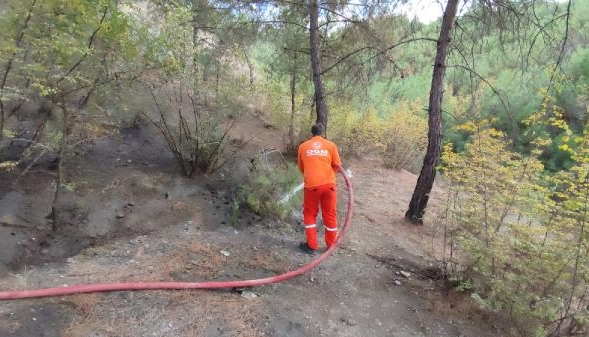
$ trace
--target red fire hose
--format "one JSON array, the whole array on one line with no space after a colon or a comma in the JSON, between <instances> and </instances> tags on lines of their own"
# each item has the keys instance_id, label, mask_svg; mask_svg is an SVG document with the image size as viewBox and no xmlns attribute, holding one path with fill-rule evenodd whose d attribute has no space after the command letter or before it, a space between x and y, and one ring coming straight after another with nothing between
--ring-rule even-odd
<instances>
[{"instance_id":1,"label":"red fire hose","mask_svg":"<svg viewBox=\"0 0 589 337\"><path fill-rule=\"evenodd\" d=\"M83 293L118 291L161 289L175 290L198 289L235 288L251 287L280 282L286 280L290 279L305 273L312 269L324 261L339 246L349 227L353 213L353 188L351 183L344 171L340 168L343 177L348 190L347 213L340 233L335 244L331 246L328 250L309 263L295 270L274 276L260 279L229 281L185 282L139 282L75 285L63 287L0 292L0 300L8 300L45 297L59 296Z\"/></svg>"}]
</instances>

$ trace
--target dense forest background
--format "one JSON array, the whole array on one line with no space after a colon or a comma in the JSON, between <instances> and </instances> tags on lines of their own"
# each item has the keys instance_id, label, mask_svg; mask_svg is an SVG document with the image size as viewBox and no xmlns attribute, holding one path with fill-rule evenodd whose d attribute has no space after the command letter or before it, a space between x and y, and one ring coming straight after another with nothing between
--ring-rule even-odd
<instances>
[{"instance_id":1,"label":"dense forest background","mask_svg":"<svg viewBox=\"0 0 589 337\"><path fill-rule=\"evenodd\" d=\"M402 14L400 2L318 2L317 40L309 39L310 7L306 2L270 1L213 1L9 0L0 5L0 170L23 169L23 177L33 163L50 154L57 166L52 214L53 227L60 225L60 195L73 188L62 165L83 143L147 120L160 131L184 175L222 170L233 154L227 134L232 125L252 112L283 132L283 154L293 154L317 118L317 74L321 77L328 114L327 135L339 145L345 157L379 156L387 167L419 172L428 140L428 100L441 19L427 24ZM589 131L587 126L589 95L589 0L572 1L493 2L463 2L453 25L445 78L442 110L444 154L438 168L449 197L445 216L426 219L426 225L443 228L446 251L443 268L454 285L468 292L484 306L509 313L521 336L585 335L588 328L589 239L586 228L588 199ZM248 179L236 197L235 209L246 205L256 211L280 214L285 211L268 189L285 189L297 179L281 173L279 168L266 168ZM312 48L319 49L320 74L312 69Z\"/></svg>"}]
</instances>

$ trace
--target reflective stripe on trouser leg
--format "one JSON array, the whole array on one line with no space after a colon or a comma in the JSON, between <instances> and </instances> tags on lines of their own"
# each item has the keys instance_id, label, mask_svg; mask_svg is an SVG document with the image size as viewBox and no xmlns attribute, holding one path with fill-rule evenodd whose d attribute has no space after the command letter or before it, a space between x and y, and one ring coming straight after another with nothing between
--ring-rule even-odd
<instances>
[{"instance_id":1,"label":"reflective stripe on trouser leg","mask_svg":"<svg viewBox=\"0 0 589 337\"><path fill-rule=\"evenodd\" d=\"M304 226L305 230L305 234L308 247L314 250L318 249L317 234L317 228L316 224L305 224Z\"/></svg>"},{"instance_id":2,"label":"reflective stripe on trouser leg","mask_svg":"<svg viewBox=\"0 0 589 337\"><path fill-rule=\"evenodd\" d=\"M337 228L331 228L326 226L324 227L325 231L325 242L327 247L329 247L334 244L337 238Z\"/></svg>"},{"instance_id":3,"label":"reflective stripe on trouser leg","mask_svg":"<svg viewBox=\"0 0 589 337\"><path fill-rule=\"evenodd\" d=\"M320 192L315 188L304 188L303 209L303 223L305 227L305 232L307 244L310 248L315 250L319 248L317 240L316 218L319 210Z\"/></svg>"},{"instance_id":4,"label":"reflective stripe on trouser leg","mask_svg":"<svg viewBox=\"0 0 589 337\"><path fill-rule=\"evenodd\" d=\"M337 192L336 187L332 185L333 186L326 186L323 190L321 196L321 206L323 218L325 229L325 242L327 247L331 247L335 242L337 238L337 217L336 213L337 201Z\"/></svg>"}]
</instances>

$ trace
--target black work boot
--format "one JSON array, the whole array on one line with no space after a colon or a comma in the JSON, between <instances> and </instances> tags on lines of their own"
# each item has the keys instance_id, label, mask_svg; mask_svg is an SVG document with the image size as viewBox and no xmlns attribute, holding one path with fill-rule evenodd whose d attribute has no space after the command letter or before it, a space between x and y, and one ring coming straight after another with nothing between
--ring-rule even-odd
<instances>
[{"instance_id":1,"label":"black work boot","mask_svg":"<svg viewBox=\"0 0 589 337\"><path fill-rule=\"evenodd\" d=\"M317 250L314 250L309 247L306 242L301 242L298 247L299 249L300 250L305 253L310 255L314 255L317 254Z\"/></svg>"}]
</instances>

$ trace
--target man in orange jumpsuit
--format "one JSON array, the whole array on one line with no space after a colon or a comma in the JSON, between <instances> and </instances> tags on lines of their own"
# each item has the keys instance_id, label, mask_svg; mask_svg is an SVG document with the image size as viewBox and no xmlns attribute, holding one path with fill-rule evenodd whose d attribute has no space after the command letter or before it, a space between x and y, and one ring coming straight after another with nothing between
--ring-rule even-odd
<instances>
[{"instance_id":1,"label":"man in orange jumpsuit","mask_svg":"<svg viewBox=\"0 0 589 337\"><path fill-rule=\"evenodd\" d=\"M313 253L318 249L316 217L321 206L323 220L325 228L325 243L328 248L334 244L337 238L337 221L336 212L337 202L336 173L342 164L336 145L332 142L324 138L324 133L321 125L315 125L311 128L312 138L302 143L298 149L298 166L304 177L303 216L303 222L305 230L306 242L302 242L299 248L308 253Z\"/></svg>"}]
</instances>

